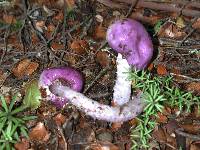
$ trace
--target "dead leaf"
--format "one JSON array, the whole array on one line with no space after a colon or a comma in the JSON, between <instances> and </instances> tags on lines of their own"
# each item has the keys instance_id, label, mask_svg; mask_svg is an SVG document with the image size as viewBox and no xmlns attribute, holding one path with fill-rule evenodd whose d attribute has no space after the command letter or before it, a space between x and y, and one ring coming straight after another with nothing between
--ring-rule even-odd
<instances>
[{"instance_id":1,"label":"dead leaf","mask_svg":"<svg viewBox=\"0 0 200 150\"><path fill-rule=\"evenodd\" d=\"M39 64L35 62L31 62L31 60L29 59L25 59L21 61L12 69L13 74L19 79L23 78L23 77L32 75L36 70L38 68Z\"/></svg>"},{"instance_id":2,"label":"dead leaf","mask_svg":"<svg viewBox=\"0 0 200 150\"><path fill-rule=\"evenodd\" d=\"M44 142L48 141L48 140L50 136L50 134L47 130L42 122L38 122L37 124L32 130L29 134L30 139L33 140L40 142Z\"/></svg>"},{"instance_id":3,"label":"dead leaf","mask_svg":"<svg viewBox=\"0 0 200 150\"><path fill-rule=\"evenodd\" d=\"M16 23L16 20L13 15L10 15L3 13L3 19L5 23L9 24Z\"/></svg>"},{"instance_id":4,"label":"dead leaf","mask_svg":"<svg viewBox=\"0 0 200 150\"><path fill-rule=\"evenodd\" d=\"M97 51L96 57L96 61L103 67L109 66L110 62L109 54L107 52L103 51L99 51L98 53Z\"/></svg>"},{"instance_id":5,"label":"dead leaf","mask_svg":"<svg viewBox=\"0 0 200 150\"><path fill-rule=\"evenodd\" d=\"M198 141L194 142L190 145L190 150L200 150L200 142Z\"/></svg>"},{"instance_id":6,"label":"dead leaf","mask_svg":"<svg viewBox=\"0 0 200 150\"><path fill-rule=\"evenodd\" d=\"M57 125L61 126L63 123L64 125L64 123L66 119L66 117L60 113L58 114L53 118Z\"/></svg>"},{"instance_id":7,"label":"dead leaf","mask_svg":"<svg viewBox=\"0 0 200 150\"><path fill-rule=\"evenodd\" d=\"M161 64L158 64L157 67L157 71L158 75L167 75L167 70L165 66Z\"/></svg>"},{"instance_id":8,"label":"dead leaf","mask_svg":"<svg viewBox=\"0 0 200 150\"><path fill-rule=\"evenodd\" d=\"M190 82L192 83L188 83L186 86L186 89L189 91L196 92L194 93L200 94L200 82Z\"/></svg>"},{"instance_id":9,"label":"dead leaf","mask_svg":"<svg viewBox=\"0 0 200 150\"><path fill-rule=\"evenodd\" d=\"M94 38L97 40L102 40L106 38L106 28L105 28L101 25L100 25L96 27L94 33Z\"/></svg>"},{"instance_id":10,"label":"dead leaf","mask_svg":"<svg viewBox=\"0 0 200 150\"><path fill-rule=\"evenodd\" d=\"M193 28L196 29L200 29L200 18L198 18L192 25Z\"/></svg>"},{"instance_id":11,"label":"dead leaf","mask_svg":"<svg viewBox=\"0 0 200 150\"><path fill-rule=\"evenodd\" d=\"M165 133L163 129L164 128L159 127L158 129L154 130L152 134L153 138L154 138L158 141L162 142L166 142L167 141Z\"/></svg>"},{"instance_id":12,"label":"dead leaf","mask_svg":"<svg viewBox=\"0 0 200 150\"><path fill-rule=\"evenodd\" d=\"M114 122L116 123L112 123L111 131L112 129L112 131L116 131L122 127L123 122Z\"/></svg>"},{"instance_id":13,"label":"dead leaf","mask_svg":"<svg viewBox=\"0 0 200 150\"><path fill-rule=\"evenodd\" d=\"M185 27L185 22L182 16L181 16L177 18L176 23L177 27L182 29L183 28Z\"/></svg>"},{"instance_id":14,"label":"dead leaf","mask_svg":"<svg viewBox=\"0 0 200 150\"><path fill-rule=\"evenodd\" d=\"M150 65L149 63L148 70L151 71L152 71L154 67L154 64L152 62Z\"/></svg>"},{"instance_id":15,"label":"dead leaf","mask_svg":"<svg viewBox=\"0 0 200 150\"><path fill-rule=\"evenodd\" d=\"M14 146L16 150L28 150L30 146L30 144L28 140L24 138L23 137L21 141L16 143Z\"/></svg>"},{"instance_id":16,"label":"dead leaf","mask_svg":"<svg viewBox=\"0 0 200 150\"><path fill-rule=\"evenodd\" d=\"M64 45L62 44L60 44L56 42L52 42L51 47L54 51L58 51L59 50L64 49Z\"/></svg>"},{"instance_id":17,"label":"dead leaf","mask_svg":"<svg viewBox=\"0 0 200 150\"><path fill-rule=\"evenodd\" d=\"M160 123L167 123L168 119L166 116L167 115L161 114L163 113L158 112L157 122Z\"/></svg>"},{"instance_id":18,"label":"dead leaf","mask_svg":"<svg viewBox=\"0 0 200 150\"><path fill-rule=\"evenodd\" d=\"M60 11L55 17L54 15L54 19L59 21L62 22L64 18L64 15L62 11Z\"/></svg>"},{"instance_id":19,"label":"dead leaf","mask_svg":"<svg viewBox=\"0 0 200 150\"><path fill-rule=\"evenodd\" d=\"M37 30L41 32L43 32L43 30L45 26L45 22L42 20L41 21L37 21L35 24Z\"/></svg>"},{"instance_id":20,"label":"dead leaf","mask_svg":"<svg viewBox=\"0 0 200 150\"><path fill-rule=\"evenodd\" d=\"M161 27L161 28L158 33L159 37L163 37L170 38L179 39L185 36L187 34L179 29L177 25L170 22L169 22L167 23Z\"/></svg>"},{"instance_id":21,"label":"dead leaf","mask_svg":"<svg viewBox=\"0 0 200 150\"><path fill-rule=\"evenodd\" d=\"M49 24L47 27L47 32L53 32L55 30L55 26L53 24Z\"/></svg>"},{"instance_id":22,"label":"dead leaf","mask_svg":"<svg viewBox=\"0 0 200 150\"><path fill-rule=\"evenodd\" d=\"M75 40L71 43L70 47L72 50L72 52L76 53L74 54L82 55L86 54L86 53L89 48L89 43L88 45L87 41L83 40Z\"/></svg>"},{"instance_id":23,"label":"dead leaf","mask_svg":"<svg viewBox=\"0 0 200 150\"><path fill-rule=\"evenodd\" d=\"M197 134L200 133L200 125L198 124L183 124L179 125L184 129L185 132L193 134Z\"/></svg>"},{"instance_id":24,"label":"dead leaf","mask_svg":"<svg viewBox=\"0 0 200 150\"><path fill-rule=\"evenodd\" d=\"M100 142L91 144L90 147L91 150L120 150L119 147L118 147L115 145L109 142L107 142L103 141L105 142Z\"/></svg>"}]
</instances>

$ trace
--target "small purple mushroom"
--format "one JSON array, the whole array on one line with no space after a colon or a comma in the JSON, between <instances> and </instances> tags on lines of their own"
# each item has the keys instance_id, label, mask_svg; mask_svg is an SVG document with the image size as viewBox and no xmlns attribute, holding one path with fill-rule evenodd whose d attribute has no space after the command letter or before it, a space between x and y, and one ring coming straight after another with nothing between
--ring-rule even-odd
<instances>
[{"instance_id":1,"label":"small purple mushroom","mask_svg":"<svg viewBox=\"0 0 200 150\"><path fill-rule=\"evenodd\" d=\"M107 39L108 43L113 50L117 52L122 54L127 60L130 66L131 65L140 70L146 68L150 61L153 55L153 45L151 39L149 35L142 24L137 21L130 19L122 19L124 20L119 20L115 22L108 28L107 35Z\"/></svg>"},{"instance_id":2,"label":"small purple mushroom","mask_svg":"<svg viewBox=\"0 0 200 150\"><path fill-rule=\"evenodd\" d=\"M83 80L82 76L79 72L72 68L68 67L63 67L59 68L49 68L43 71L40 77L39 81L39 85L41 88L46 90L47 95L47 99L51 101L53 103L59 108L60 108L64 107L67 103L68 102L67 98L60 97L56 95L51 92L51 85L55 83L55 82L59 82L63 85L67 86L76 91L79 92L82 90L83 84Z\"/></svg>"}]
</instances>

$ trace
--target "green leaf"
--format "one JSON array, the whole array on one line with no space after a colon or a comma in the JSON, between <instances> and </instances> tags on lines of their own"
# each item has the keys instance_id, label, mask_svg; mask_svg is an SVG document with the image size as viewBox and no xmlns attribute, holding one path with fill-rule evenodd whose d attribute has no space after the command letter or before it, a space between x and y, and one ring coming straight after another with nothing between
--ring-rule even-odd
<instances>
[{"instance_id":1,"label":"green leaf","mask_svg":"<svg viewBox=\"0 0 200 150\"><path fill-rule=\"evenodd\" d=\"M29 138L28 134L26 130L28 130L24 127L21 127L20 130L25 137L28 138Z\"/></svg>"},{"instance_id":2,"label":"green leaf","mask_svg":"<svg viewBox=\"0 0 200 150\"><path fill-rule=\"evenodd\" d=\"M3 119L0 124L0 131L1 131L5 124L7 120L7 118L3 118Z\"/></svg>"},{"instance_id":3,"label":"green leaf","mask_svg":"<svg viewBox=\"0 0 200 150\"><path fill-rule=\"evenodd\" d=\"M26 105L21 105L23 106L18 107L11 112L11 115L14 115L25 110L27 107Z\"/></svg>"},{"instance_id":4,"label":"green leaf","mask_svg":"<svg viewBox=\"0 0 200 150\"><path fill-rule=\"evenodd\" d=\"M17 96L17 94L13 96L11 102L9 106L9 111L11 112L12 109L15 103Z\"/></svg>"},{"instance_id":5,"label":"green leaf","mask_svg":"<svg viewBox=\"0 0 200 150\"><path fill-rule=\"evenodd\" d=\"M2 104L2 106L7 113L8 111L8 109L5 98L1 95L0 97Z\"/></svg>"},{"instance_id":6,"label":"green leaf","mask_svg":"<svg viewBox=\"0 0 200 150\"><path fill-rule=\"evenodd\" d=\"M32 80L31 82L27 84L25 90L26 90L24 100L23 98L23 103L24 105L33 109L37 109L40 106L41 94L39 89L37 80Z\"/></svg>"},{"instance_id":7,"label":"green leaf","mask_svg":"<svg viewBox=\"0 0 200 150\"><path fill-rule=\"evenodd\" d=\"M26 116L21 119L25 121L32 120L33 120L37 118L37 116Z\"/></svg>"}]
</instances>

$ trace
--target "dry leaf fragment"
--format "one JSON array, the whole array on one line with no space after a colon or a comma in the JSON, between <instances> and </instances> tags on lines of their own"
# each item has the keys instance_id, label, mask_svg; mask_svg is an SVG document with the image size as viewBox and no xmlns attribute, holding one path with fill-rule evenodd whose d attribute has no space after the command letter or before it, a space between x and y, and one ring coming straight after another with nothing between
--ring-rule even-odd
<instances>
[{"instance_id":1,"label":"dry leaf fragment","mask_svg":"<svg viewBox=\"0 0 200 150\"><path fill-rule=\"evenodd\" d=\"M19 142L14 145L14 146L16 150L28 150L30 146L30 144L28 140L24 138Z\"/></svg>"},{"instance_id":2,"label":"dry leaf fragment","mask_svg":"<svg viewBox=\"0 0 200 150\"><path fill-rule=\"evenodd\" d=\"M165 66L161 64L158 64L157 67L157 73L160 75L166 75L167 74L167 70Z\"/></svg>"},{"instance_id":3,"label":"dry leaf fragment","mask_svg":"<svg viewBox=\"0 0 200 150\"><path fill-rule=\"evenodd\" d=\"M163 113L158 112L157 122L160 123L167 123L168 119L166 116L167 115L161 114Z\"/></svg>"},{"instance_id":4,"label":"dry leaf fragment","mask_svg":"<svg viewBox=\"0 0 200 150\"><path fill-rule=\"evenodd\" d=\"M54 19L59 21L62 22L64 18L63 12L60 11L54 18Z\"/></svg>"},{"instance_id":5,"label":"dry leaf fragment","mask_svg":"<svg viewBox=\"0 0 200 150\"><path fill-rule=\"evenodd\" d=\"M16 20L13 15L3 14L3 19L5 23L9 24L16 23Z\"/></svg>"},{"instance_id":6,"label":"dry leaf fragment","mask_svg":"<svg viewBox=\"0 0 200 150\"><path fill-rule=\"evenodd\" d=\"M105 142L100 142L91 144L90 148L92 149L90 150L120 150L119 147L118 147L115 145L109 142L107 142L103 141Z\"/></svg>"},{"instance_id":7,"label":"dry leaf fragment","mask_svg":"<svg viewBox=\"0 0 200 150\"><path fill-rule=\"evenodd\" d=\"M104 51L99 51L96 55L96 61L103 67L109 66L110 62L110 58L108 53Z\"/></svg>"},{"instance_id":8,"label":"dry leaf fragment","mask_svg":"<svg viewBox=\"0 0 200 150\"><path fill-rule=\"evenodd\" d=\"M192 25L193 28L196 29L200 29L200 18L198 18Z\"/></svg>"},{"instance_id":9,"label":"dry leaf fragment","mask_svg":"<svg viewBox=\"0 0 200 150\"><path fill-rule=\"evenodd\" d=\"M27 59L25 59L21 61L12 69L13 74L18 78L20 79L24 77L25 76L29 76L33 74L37 68L38 68L39 64L35 62L31 62L31 60Z\"/></svg>"},{"instance_id":10,"label":"dry leaf fragment","mask_svg":"<svg viewBox=\"0 0 200 150\"><path fill-rule=\"evenodd\" d=\"M65 121L66 119L66 117L60 113L58 114L53 118L57 125L61 126Z\"/></svg>"},{"instance_id":11,"label":"dry leaf fragment","mask_svg":"<svg viewBox=\"0 0 200 150\"><path fill-rule=\"evenodd\" d=\"M184 17L178 17L176 21L176 23L177 27L182 29L183 28L185 27L185 22L183 18Z\"/></svg>"},{"instance_id":12,"label":"dry leaf fragment","mask_svg":"<svg viewBox=\"0 0 200 150\"><path fill-rule=\"evenodd\" d=\"M54 51L55 51L59 50L64 49L64 45L62 44L56 43L58 42L52 42L51 47Z\"/></svg>"},{"instance_id":13,"label":"dry leaf fragment","mask_svg":"<svg viewBox=\"0 0 200 150\"><path fill-rule=\"evenodd\" d=\"M154 67L154 64L152 62L150 65L149 63L148 70L151 71L152 71Z\"/></svg>"},{"instance_id":14,"label":"dry leaf fragment","mask_svg":"<svg viewBox=\"0 0 200 150\"><path fill-rule=\"evenodd\" d=\"M192 91L198 94L200 94L200 82L191 82L192 83L188 83L186 86L186 87L188 91Z\"/></svg>"},{"instance_id":15,"label":"dry leaf fragment","mask_svg":"<svg viewBox=\"0 0 200 150\"><path fill-rule=\"evenodd\" d=\"M94 33L94 35L95 39L100 40L102 40L106 38L106 29L101 25L100 25L96 27Z\"/></svg>"},{"instance_id":16,"label":"dry leaf fragment","mask_svg":"<svg viewBox=\"0 0 200 150\"><path fill-rule=\"evenodd\" d=\"M40 142L45 142L49 139L50 135L42 122L38 122L37 124L32 130L29 134L30 139L33 140Z\"/></svg>"},{"instance_id":17,"label":"dry leaf fragment","mask_svg":"<svg viewBox=\"0 0 200 150\"><path fill-rule=\"evenodd\" d=\"M89 43L88 45L87 41L83 40L75 40L71 43L70 47L73 51L75 54L82 55L86 54L88 47L89 49Z\"/></svg>"},{"instance_id":18,"label":"dry leaf fragment","mask_svg":"<svg viewBox=\"0 0 200 150\"><path fill-rule=\"evenodd\" d=\"M45 23L42 19L41 21L37 21L35 24L37 30L41 32L43 32L43 30L45 27Z\"/></svg>"}]
</instances>

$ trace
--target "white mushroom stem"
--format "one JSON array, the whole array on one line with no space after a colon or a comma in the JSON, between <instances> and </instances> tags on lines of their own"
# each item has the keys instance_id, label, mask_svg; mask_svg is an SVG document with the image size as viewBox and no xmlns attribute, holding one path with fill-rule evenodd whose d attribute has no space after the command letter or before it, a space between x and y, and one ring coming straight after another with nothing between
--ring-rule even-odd
<instances>
[{"instance_id":1,"label":"white mushroom stem","mask_svg":"<svg viewBox=\"0 0 200 150\"><path fill-rule=\"evenodd\" d=\"M137 95L139 96L134 97L127 103L121 106L118 106L114 107L98 103L98 102L91 99L80 93L73 90L66 86L58 85L54 85L53 88L52 92L57 95L64 98L67 98L71 104L75 105L78 109L86 113L86 115L88 115L95 119L102 120L110 122L122 122L127 121L135 117L143 111L144 104L142 103L141 102L141 94Z\"/></svg>"},{"instance_id":2,"label":"white mushroom stem","mask_svg":"<svg viewBox=\"0 0 200 150\"><path fill-rule=\"evenodd\" d=\"M131 94L131 82L132 81L128 80L128 72L129 72L131 68L126 59L122 58L122 55L119 53L117 57L117 75L114 87L113 99L114 105L120 106L126 103L130 100Z\"/></svg>"}]
</instances>

